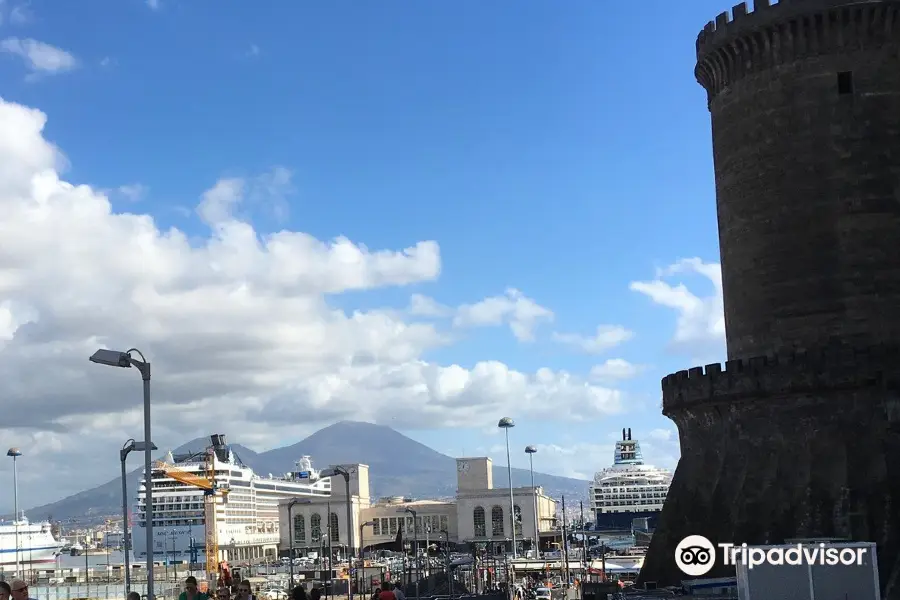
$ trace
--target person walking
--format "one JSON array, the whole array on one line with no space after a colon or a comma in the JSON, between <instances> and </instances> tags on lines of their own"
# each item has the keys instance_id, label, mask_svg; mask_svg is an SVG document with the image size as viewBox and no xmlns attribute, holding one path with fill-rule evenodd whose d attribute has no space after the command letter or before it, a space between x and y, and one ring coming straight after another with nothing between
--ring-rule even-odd
<instances>
[{"instance_id":1,"label":"person walking","mask_svg":"<svg viewBox=\"0 0 900 600\"><path fill-rule=\"evenodd\" d=\"M297 584L293 589L291 593L291 600L308 600L307 594L305 588L301 584Z\"/></svg>"},{"instance_id":2,"label":"person walking","mask_svg":"<svg viewBox=\"0 0 900 600\"><path fill-rule=\"evenodd\" d=\"M392 585L386 581L383 585L378 600L398 600L392 589Z\"/></svg>"},{"instance_id":3,"label":"person walking","mask_svg":"<svg viewBox=\"0 0 900 600\"><path fill-rule=\"evenodd\" d=\"M393 586L393 593L396 599L397 600L406 600L406 596L400 584L394 581Z\"/></svg>"},{"instance_id":4,"label":"person walking","mask_svg":"<svg viewBox=\"0 0 900 600\"><path fill-rule=\"evenodd\" d=\"M185 580L184 586L186 590L179 595L178 600L209 600L209 594L199 591L197 579L193 576L188 576Z\"/></svg>"},{"instance_id":5,"label":"person walking","mask_svg":"<svg viewBox=\"0 0 900 600\"><path fill-rule=\"evenodd\" d=\"M10 583L11 596L12 600L36 600L30 597L27 583L23 580L19 579L15 579Z\"/></svg>"}]
</instances>

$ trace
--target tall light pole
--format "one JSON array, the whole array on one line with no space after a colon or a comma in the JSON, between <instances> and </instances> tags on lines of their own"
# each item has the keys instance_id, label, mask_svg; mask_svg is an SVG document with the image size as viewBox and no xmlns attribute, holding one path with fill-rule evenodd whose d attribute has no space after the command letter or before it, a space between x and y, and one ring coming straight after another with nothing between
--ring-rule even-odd
<instances>
[{"instance_id":1,"label":"tall light pole","mask_svg":"<svg viewBox=\"0 0 900 600\"><path fill-rule=\"evenodd\" d=\"M154 559L153 513L152 492L152 450L150 389L151 371L151 365L139 350L133 348L124 352L105 349L99 349L88 359L92 362L104 365L125 368L135 367L140 372L143 382L144 436L145 445L144 450L144 482L146 547L147 593L148 600L155 600L153 571ZM132 353L139 355L141 360L133 358Z\"/></svg>"},{"instance_id":2,"label":"tall light pole","mask_svg":"<svg viewBox=\"0 0 900 600\"><path fill-rule=\"evenodd\" d=\"M529 455L529 460L531 480L532 495L533 499L534 531L535 557L540 559L539 533L538 504L534 479L533 460L533 455L537 452L537 448L531 444L525 447L525 453Z\"/></svg>"},{"instance_id":3,"label":"tall light pole","mask_svg":"<svg viewBox=\"0 0 900 600\"><path fill-rule=\"evenodd\" d=\"M506 440L506 448L508 471L508 477L510 501L510 515L512 548L513 560L517 558L515 526L515 511L514 498L511 475L511 469L509 445L509 430L515 426L514 421L508 417L503 417L498 423L498 427L504 429Z\"/></svg>"},{"instance_id":4,"label":"tall light pole","mask_svg":"<svg viewBox=\"0 0 900 600\"><path fill-rule=\"evenodd\" d=\"M126 595L130 592L131 581L129 549L128 498L126 475L126 460L131 451L143 451L145 448L145 443L129 439L120 451L122 496L123 534L123 542L125 553L125 589ZM157 450L157 447L151 443L151 450Z\"/></svg>"},{"instance_id":5,"label":"tall light pole","mask_svg":"<svg viewBox=\"0 0 900 600\"><path fill-rule=\"evenodd\" d=\"M375 522L370 520L360 524L359 529L359 555L360 559L358 568L363 571L362 575L364 576L365 565L364 556L364 528L367 526L374 526ZM358 592L362 597L362 579L358 570L357 572L357 582Z\"/></svg>"},{"instance_id":6,"label":"tall light pole","mask_svg":"<svg viewBox=\"0 0 900 600\"><path fill-rule=\"evenodd\" d=\"M292 591L294 587L294 528L295 526L293 514L293 509L296 504L311 504L311 500L302 498L292 498L288 504L288 517L289 547L290 569L290 586Z\"/></svg>"},{"instance_id":7,"label":"tall light pole","mask_svg":"<svg viewBox=\"0 0 900 600\"><path fill-rule=\"evenodd\" d=\"M415 588L415 594L416 600L420 600L420 594L419 581L420 575L418 551L418 539L417 516L417 511L408 507L398 512L411 514L413 518L414 550L416 579Z\"/></svg>"},{"instance_id":8,"label":"tall light pole","mask_svg":"<svg viewBox=\"0 0 900 600\"><path fill-rule=\"evenodd\" d=\"M342 466L336 466L319 472L319 477L323 478L339 476L343 477L346 489L346 512L348 535L348 564L352 564L353 556L353 541L354 531L352 515L352 499L350 485L350 471ZM352 586L348 586L348 600L353 600ZM329 514L329 528L330 526L330 512Z\"/></svg>"},{"instance_id":9,"label":"tall light pole","mask_svg":"<svg viewBox=\"0 0 900 600\"><path fill-rule=\"evenodd\" d=\"M19 515L18 504L17 481L17 458L23 455L18 447L13 447L8 449L7 456L13 458L13 466L14 484L13 488L14 494L14 509L15 513L14 518L15 542L15 573L18 578L22 575L19 573L20 567L19 534Z\"/></svg>"}]
</instances>

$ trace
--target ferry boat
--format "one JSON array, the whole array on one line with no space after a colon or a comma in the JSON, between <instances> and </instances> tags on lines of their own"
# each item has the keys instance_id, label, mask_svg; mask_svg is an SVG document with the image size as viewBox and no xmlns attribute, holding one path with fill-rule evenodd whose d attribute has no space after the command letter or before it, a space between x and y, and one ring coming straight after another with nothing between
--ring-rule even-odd
<instances>
[{"instance_id":1,"label":"ferry boat","mask_svg":"<svg viewBox=\"0 0 900 600\"><path fill-rule=\"evenodd\" d=\"M320 479L308 455L295 462L296 470L285 474L261 476L245 465L226 443L224 434L211 435L214 471L217 485L230 490L226 502L217 503L216 521L219 547L275 547L280 542L278 503L288 498L331 496L331 478ZM204 492L200 489L167 476L164 469L155 467L151 474L154 538L154 560L199 563L205 563L205 542ZM146 552L145 475L138 487L131 544L135 558L146 560ZM201 477L206 477L208 453L206 450L197 453L174 455L169 451L163 462L185 472Z\"/></svg>"},{"instance_id":2,"label":"ferry boat","mask_svg":"<svg viewBox=\"0 0 900 600\"><path fill-rule=\"evenodd\" d=\"M60 552L62 545L53 535L50 522L31 523L22 513L17 521L0 521L0 567L15 566L17 560L16 541L18 537L18 561L20 565L27 565L54 562L56 557Z\"/></svg>"},{"instance_id":3,"label":"ferry boat","mask_svg":"<svg viewBox=\"0 0 900 600\"><path fill-rule=\"evenodd\" d=\"M638 439L633 441L630 429L623 429L621 440L616 442L613 465L596 473L589 489L590 504L596 530L631 530L635 519L646 519L651 529L663 506L672 478L671 471L645 464Z\"/></svg>"}]
</instances>

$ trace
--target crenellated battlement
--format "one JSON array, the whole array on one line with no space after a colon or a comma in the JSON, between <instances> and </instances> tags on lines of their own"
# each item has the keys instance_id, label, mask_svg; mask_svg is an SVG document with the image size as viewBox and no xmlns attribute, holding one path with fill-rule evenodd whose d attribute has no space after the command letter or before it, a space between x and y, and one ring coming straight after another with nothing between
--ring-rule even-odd
<instances>
[{"instance_id":1,"label":"crenellated battlement","mask_svg":"<svg viewBox=\"0 0 900 600\"><path fill-rule=\"evenodd\" d=\"M711 364L677 372L662 379L663 413L668 415L671 411L701 404L737 401L742 399L860 387L883 381L886 374L900 374L900 345L881 345L862 349L831 347L814 352L793 353L783 356L762 356Z\"/></svg>"},{"instance_id":2,"label":"crenellated battlement","mask_svg":"<svg viewBox=\"0 0 900 600\"><path fill-rule=\"evenodd\" d=\"M900 35L900 0L754 0L752 12L746 2L739 3L729 12L724 12L708 23L699 34L696 41L697 61L695 72L696 79L707 91L710 100L726 87L747 75L804 57L839 52L883 43Z\"/></svg>"}]
</instances>

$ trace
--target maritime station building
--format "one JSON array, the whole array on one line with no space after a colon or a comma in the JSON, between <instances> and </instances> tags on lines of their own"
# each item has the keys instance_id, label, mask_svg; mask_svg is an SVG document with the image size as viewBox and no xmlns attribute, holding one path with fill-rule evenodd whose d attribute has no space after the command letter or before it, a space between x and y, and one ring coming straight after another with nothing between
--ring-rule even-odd
<instances>
[{"instance_id":1,"label":"maritime station building","mask_svg":"<svg viewBox=\"0 0 900 600\"><path fill-rule=\"evenodd\" d=\"M512 536L510 525L510 488L494 488L491 459L486 457L457 458L457 493L453 500L412 500L401 497L374 499L370 494L369 467L363 464L339 465L350 474L351 509L350 522L354 532L353 539L354 553L364 550L399 548L397 543L408 544L417 538L421 548L428 544L474 545L491 554L512 551ZM345 556L348 538L347 499L345 483L339 478L333 481L330 496L279 501L280 554L299 556L323 552L328 547ZM536 539L545 550L556 534L557 502L545 494L542 488L521 487L513 489L516 546L520 554L534 549Z\"/></svg>"}]
</instances>

